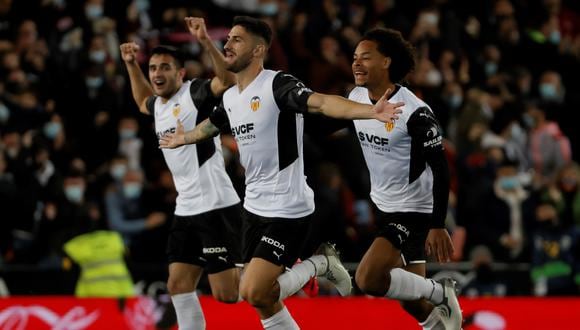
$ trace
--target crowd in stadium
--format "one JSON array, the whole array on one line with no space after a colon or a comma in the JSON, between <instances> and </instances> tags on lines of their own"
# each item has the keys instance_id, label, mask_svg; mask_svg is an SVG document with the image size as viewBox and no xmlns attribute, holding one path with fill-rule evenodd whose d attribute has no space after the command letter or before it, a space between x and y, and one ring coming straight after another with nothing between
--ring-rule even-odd
<instances>
[{"instance_id":1,"label":"crowd in stadium","mask_svg":"<svg viewBox=\"0 0 580 330\"><path fill-rule=\"evenodd\" d=\"M451 172L451 187L446 224L455 245L454 262L480 258L510 263L530 263L530 275L537 294L577 294L580 283L580 149L577 112L580 108L580 2L572 0L499 0L477 1L443 0L323 0L319 1L281 0L257 1L43 0L28 1L0 0L0 265L33 264L47 269L62 267L64 243L88 228L106 228L121 233L131 261L165 265L165 244L176 197L172 177L163 160L151 118L138 113L118 45L131 40L142 48L139 62L146 73L148 51L160 44L176 46L187 55L187 79L213 76L212 62L188 31L183 19L188 16L204 17L211 36L221 48L235 14L257 16L269 22L275 33L266 67L291 73L318 92L345 95L353 88L352 53L363 33L371 27L382 26L399 30L417 49L417 66L405 84L431 106L443 128L445 148ZM373 238L374 210L369 198L369 177L355 133L347 129L330 134L321 128L320 118L307 116L304 148L306 174L315 194L316 208L305 254L309 256L320 241L336 241L345 262L358 262ZM227 170L240 197L244 194L244 171L238 161L235 141L230 135L221 135Z\"/></svg>"}]
</instances>

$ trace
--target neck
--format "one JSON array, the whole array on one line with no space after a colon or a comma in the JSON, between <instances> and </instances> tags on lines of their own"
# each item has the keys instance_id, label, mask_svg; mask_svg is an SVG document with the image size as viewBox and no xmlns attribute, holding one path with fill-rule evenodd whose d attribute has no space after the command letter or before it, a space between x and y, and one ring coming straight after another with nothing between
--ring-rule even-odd
<instances>
[{"instance_id":1,"label":"neck","mask_svg":"<svg viewBox=\"0 0 580 330\"><path fill-rule=\"evenodd\" d=\"M240 93L259 75L259 74L263 69L263 61L257 61L250 63L247 68L237 73L236 74L237 85Z\"/></svg>"},{"instance_id":2,"label":"neck","mask_svg":"<svg viewBox=\"0 0 580 330\"><path fill-rule=\"evenodd\" d=\"M160 96L161 100L163 104L167 103L180 89L182 87L183 83L178 83L176 87L170 95L166 97Z\"/></svg>"},{"instance_id":3,"label":"neck","mask_svg":"<svg viewBox=\"0 0 580 330\"><path fill-rule=\"evenodd\" d=\"M380 99L387 90L388 89L390 89L390 94L387 96L390 97L394 92L396 87L395 84L389 81L383 80L380 84L373 86L368 86L367 88L369 92L369 98L372 100L376 101Z\"/></svg>"}]
</instances>

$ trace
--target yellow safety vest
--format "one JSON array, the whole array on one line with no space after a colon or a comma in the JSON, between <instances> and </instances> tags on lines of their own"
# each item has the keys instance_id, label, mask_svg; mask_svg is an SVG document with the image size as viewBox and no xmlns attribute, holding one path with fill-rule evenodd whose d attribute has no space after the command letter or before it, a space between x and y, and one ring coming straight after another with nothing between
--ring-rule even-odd
<instances>
[{"instance_id":1,"label":"yellow safety vest","mask_svg":"<svg viewBox=\"0 0 580 330\"><path fill-rule=\"evenodd\" d=\"M77 283L75 293L77 297L114 297L118 298L135 296L134 285L123 258L124 252L124 243L119 233L112 231L95 231L86 234L80 235L67 242L64 246L65 251L81 268L81 273Z\"/></svg>"}]
</instances>

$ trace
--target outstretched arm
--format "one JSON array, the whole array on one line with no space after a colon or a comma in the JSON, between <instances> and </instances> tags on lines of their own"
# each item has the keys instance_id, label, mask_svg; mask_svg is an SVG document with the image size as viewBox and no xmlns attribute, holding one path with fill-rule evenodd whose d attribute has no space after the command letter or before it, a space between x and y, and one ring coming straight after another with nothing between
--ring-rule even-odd
<instances>
[{"instance_id":1,"label":"outstretched arm","mask_svg":"<svg viewBox=\"0 0 580 330\"><path fill-rule=\"evenodd\" d=\"M134 99L140 111L145 114L150 114L146 106L147 99L154 94L151 87L140 68L136 60L136 57L140 47L135 43L124 43L120 45L121 55L127 69L129 75L132 93Z\"/></svg>"},{"instance_id":2,"label":"outstretched arm","mask_svg":"<svg viewBox=\"0 0 580 330\"><path fill-rule=\"evenodd\" d=\"M185 132L182 124L180 120L177 121L177 127L175 133L170 133L166 134L159 139L159 147L164 148L173 149L186 144L193 144L198 143L216 136L219 134L219 128L212 124L212 122L207 117L192 130Z\"/></svg>"},{"instance_id":3,"label":"outstretched arm","mask_svg":"<svg viewBox=\"0 0 580 330\"><path fill-rule=\"evenodd\" d=\"M355 102L339 96L314 93L307 99L308 111L314 113L321 113L326 116L339 119L376 119L383 122L393 122L399 117L396 115L402 112L401 108L404 104L403 102L389 103L387 98L390 93L388 89L385 93L374 106Z\"/></svg>"},{"instance_id":4,"label":"outstretched arm","mask_svg":"<svg viewBox=\"0 0 580 330\"><path fill-rule=\"evenodd\" d=\"M223 54L217 48L209 36L207 32L206 26L203 18L195 17L186 17L185 20L188 28L191 34L196 37L204 49L210 56L216 77L211 82L211 89L213 94L217 96L221 95L225 90L235 84L235 75L226 69L226 63Z\"/></svg>"}]
</instances>

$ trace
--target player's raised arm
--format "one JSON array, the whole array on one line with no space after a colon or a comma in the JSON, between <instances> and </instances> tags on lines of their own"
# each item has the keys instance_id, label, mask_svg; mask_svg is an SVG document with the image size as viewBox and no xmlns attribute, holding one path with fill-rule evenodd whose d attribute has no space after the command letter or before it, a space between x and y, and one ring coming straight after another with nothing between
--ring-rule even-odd
<instances>
[{"instance_id":1,"label":"player's raised arm","mask_svg":"<svg viewBox=\"0 0 580 330\"><path fill-rule=\"evenodd\" d=\"M177 120L177 127L175 133L168 133L159 138L159 147L162 148L173 149L188 144L195 144L216 136L220 133L219 128L212 124L212 123L208 118L198 124L193 130L185 132L181 121Z\"/></svg>"},{"instance_id":2,"label":"player's raised arm","mask_svg":"<svg viewBox=\"0 0 580 330\"><path fill-rule=\"evenodd\" d=\"M137 55L139 51L139 47L136 43L130 42L132 43L124 43L120 45L121 55L127 69L129 75L132 93L133 97L141 112L145 114L149 114L146 104L148 98L153 95L152 88L141 70L136 60Z\"/></svg>"},{"instance_id":3,"label":"player's raised arm","mask_svg":"<svg viewBox=\"0 0 580 330\"><path fill-rule=\"evenodd\" d=\"M211 83L211 89L213 94L217 96L221 95L225 90L235 84L235 75L226 69L226 65L224 57L221 51L217 49L211 38L208 35L204 19L197 17L186 17L185 20L190 33L195 36L204 49L210 56L213 65L215 76Z\"/></svg>"},{"instance_id":4,"label":"player's raised arm","mask_svg":"<svg viewBox=\"0 0 580 330\"><path fill-rule=\"evenodd\" d=\"M307 99L308 111L314 113L321 113L326 116L341 119L376 119L383 122L392 122L398 118L397 114L402 112L401 108L404 104L403 102L391 103L387 100L390 90L385 93L374 106L358 103L339 96L314 93Z\"/></svg>"}]
</instances>

